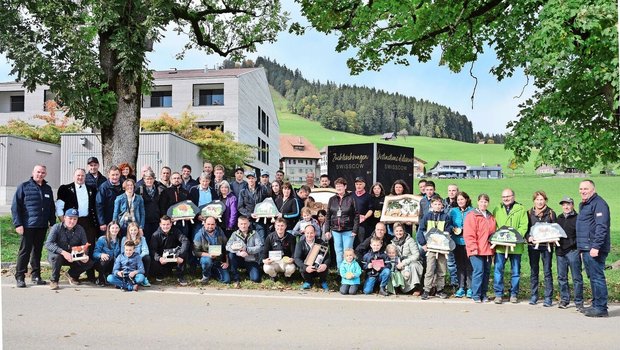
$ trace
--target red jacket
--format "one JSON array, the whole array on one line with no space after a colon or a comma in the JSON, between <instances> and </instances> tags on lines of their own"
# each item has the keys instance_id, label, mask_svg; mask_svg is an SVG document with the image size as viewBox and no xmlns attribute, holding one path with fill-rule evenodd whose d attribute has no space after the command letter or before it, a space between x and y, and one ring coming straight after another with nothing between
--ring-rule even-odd
<instances>
[{"instance_id":1,"label":"red jacket","mask_svg":"<svg viewBox=\"0 0 620 350\"><path fill-rule=\"evenodd\" d=\"M496 219L487 211L487 218L477 209L476 209L469 212L466 216L463 229L463 233L468 257L477 255L480 256L490 256L494 255L494 252L489 241L490 236L496 231Z\"/></svg>"}]
</instances>

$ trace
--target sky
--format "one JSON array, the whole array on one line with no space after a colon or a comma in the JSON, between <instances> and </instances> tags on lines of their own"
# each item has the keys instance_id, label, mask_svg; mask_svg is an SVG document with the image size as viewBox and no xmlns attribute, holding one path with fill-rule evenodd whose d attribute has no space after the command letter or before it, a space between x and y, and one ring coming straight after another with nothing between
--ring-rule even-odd
<instances>
[{"instance_id":1,"label":"sky","mask_svg":"<svg viewBox=\"0 0 620 350\"><path fill-rule=\"evenodd\" d=\"M335 50L337 39L336 35L326 35L310 29L302 36L282 32L275 43L258 45L257 52L246 54L247 58L255 60L259 56L268 57L293 70L299 69L304 77L310 81L317 80L323 82L329 80L337 84L345 84L372 87L381 90L436 102L467 116L473 125L473 130L485 133L503 133L507 131L506 124L517 117L519 104L532 94L532 87L527 87L524 94L518 98L526 84L526 79L520 71L512 77L499 82L489 73L490 68L497 63L493 51L487 50L474 65L473 73L478 79L473 107L471 98L476 80L469 76L469 65L459 73L452 73L447 67L438 65L435 59L426 63L419 63L414 59L410 59L411 66L396 65L389 63L379 71L364 72L356 76L351 76L345 61L354 55L354 49L339 54ZM196 50L188 52L182 60L177 60L175 55L181 51L186 38L168 30L161 42L155 43L154 51L148 54L149 68L157 70L180 69L214 68L225 59L217 55L207 55L203 52ZM299 5L290 0L285 0L282 7L291 14L291 21L308 22L300 15ZM0 82L13 81L14 77L9 76L11 67L4 56L0 55Z\"/></svg>"}]
</instances>

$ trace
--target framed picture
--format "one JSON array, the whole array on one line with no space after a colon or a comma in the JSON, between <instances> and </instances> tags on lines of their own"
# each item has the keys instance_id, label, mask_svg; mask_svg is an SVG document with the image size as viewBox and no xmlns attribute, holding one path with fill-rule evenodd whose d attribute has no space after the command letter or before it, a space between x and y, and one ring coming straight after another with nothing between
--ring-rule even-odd
<instances>
[{"instance_id":1,"label":"framed picture","mask_svg":"<svg viewBox=\"0 0 620 350\"><path fill-rule=\"evenodd\" d=\"M406 194L408 195L390 196L386 196L382 210L381 221L389 223L398 222L412 222L417 224L420 207L421 196Z\"/></svg>"},{"instance_id":2,"label":"framed picture","mask_svg":"<svg viewBox=\"0 0 620 350\"><path fill-rule=\"evenodd\" d=\"M330 198L336 195L336 190L332 188L319 188L311 190L310 197L315 201L306 205L311 209L312 215L317 215L319 210L327 210L327 205Z\"/></svg>"}]
</instances>

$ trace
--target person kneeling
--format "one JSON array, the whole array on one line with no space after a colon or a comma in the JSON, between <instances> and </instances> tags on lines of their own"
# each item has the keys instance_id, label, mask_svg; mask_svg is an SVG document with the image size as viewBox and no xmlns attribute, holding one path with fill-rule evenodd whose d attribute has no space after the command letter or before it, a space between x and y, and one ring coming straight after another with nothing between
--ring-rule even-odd
<instances>
[{"instance_id":1,"label":"person kneeling","mask_svg":"<svg viewBox=\"0 0 620 350\"><path fill-rule=\"evenodd\" d=\"M226 245L226 249L228 252L232 278L235 283L236 288L240 288L238 268L245 267L248 273L250 280L257 283L260 282L259 257L263 247L263 241L260 234L256 231L250 229L250 222L248 218L241 215L238 219L238 230L233 233Z\"/></svg>"},{"instance_id":2,"label":"person kneeling","mask_svg":"<svg viewBox=\"0 0 620 350\"><path fill-rule=\"evenodd\" d=\"M301 288L302 290L311 289L313 280L318 277L320 281L322 289L327 293L329 289L327 282L327 268L330 262L329 251L327 243L316 237L315 227L309 224L304 230L304 236L296 246L294 257L295 263L299 268L304 282ZM309 255L311 259L308 259Z\"/></svg>"},{"instance_id":3,"label":"person kneeling","mask_svg":"<svg viewBox=\"0 0 620 350\"><path fill-rule=\"evenodd\" d=\"M123 291L138 291L139 287L144 281L145 277L144 275L145 271L141 256L135 252L135 241L126 241L124 245L124 253L118 256L114 264L113 273L107 276L107 282L119 288Z\"/></svg>"},{"instance_id":4,"label":"person kneeling","mask_svg":"<svg viewBox=\"0 0 620 350\"><path fill-rule=\"evenodd\" d=\"M172 226L172 219L165 215L160 218L160 226L151 238L149 250L152 257L151 268L151 272L155 277L158 282L162 282L164 270L170 271L176 266L178 282L182 286L188 285L184 277L184 269L186 260L189 253L189 242L186 236L180 232L177 228Z\"/></svg>"},{"instance_id":5,"label":"person kneeling","mask_svg":"<svg viewBox=\"0 0 620 350\"><path fill-rule=\"evenodd\" d=\"M202 278L200 282L203 284L207 284L214 273L220 282L226 284L230 283L230 279L228 257L226 254L222 254L225 250L227 239L221 228L217 226L216 221L214 217L207 217L203 222L203 226L196 234L193 241L194 245L193 253L199 260L202 271Z\"/></svg>"},{"instance_id":6,"label":"person kneeling","mask_svg":"<svg viewBox=\"0 0 620 350\"><path fill-rule=\"evenodd\" d=\"M362 260L363 269L367 271L366 280L363 289L364 294L371 294L373 291L377 282L377 277L380 286L379 295L388 296L386 289L387 284L389 281L391 272L389 259L386 253L381 251L382 240L376 239L371 239L371 251L365 254Z\"/></svg>"},{"instance_id":7,"label":"person kneeling","mask_svg":"<svg viewBox=\"0 0 620 350\"><path fill-rule=\"evenodd\" d=\"M281 218L277 218L275 224L275 231L270 233L266 238L263 250L263 256L268 257L263 260L263 271L275 281L278 273L284 273L285 278L289 278L294 273L296 269L293 258L292 258L295 250L296 240L294 236L286 231L287 224L285 219Z\"/></svg>"}]
</instances>

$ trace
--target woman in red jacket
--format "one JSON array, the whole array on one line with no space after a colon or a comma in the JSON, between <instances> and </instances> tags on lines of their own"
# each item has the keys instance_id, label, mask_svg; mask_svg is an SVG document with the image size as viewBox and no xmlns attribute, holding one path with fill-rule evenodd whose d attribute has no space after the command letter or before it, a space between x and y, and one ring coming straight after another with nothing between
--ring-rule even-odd
<instances>
[{"instance_id":1,"label":"woman in red jacket","mask_svg":"<svg viewBox=\"0 0 620 350\"><path fill-rule=\"evenodd\" d=\"M472 298L476 303L484 302L488 302L487 292L488 288L491 262L494 252L490 246L489 238L496 231L496 223L495 219L487 209L489 204L489 196L481 193L478 197L477 208L469 212L465 219L463 231L467 253L473 268L472 279Z\"/></svg>"}]
</instances>

